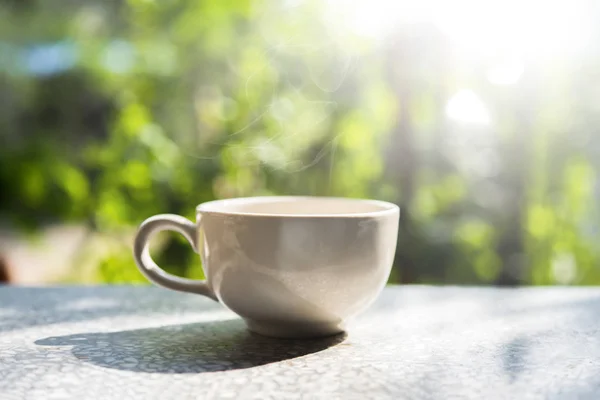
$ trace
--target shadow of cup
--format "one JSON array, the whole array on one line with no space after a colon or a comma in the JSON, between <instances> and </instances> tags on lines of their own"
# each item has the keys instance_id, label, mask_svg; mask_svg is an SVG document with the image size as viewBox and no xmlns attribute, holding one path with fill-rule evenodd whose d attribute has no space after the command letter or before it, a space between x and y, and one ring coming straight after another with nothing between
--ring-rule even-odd
<instances>
[{"instance_id":1,"label":"shadow of cup","mask_svg":"<svg viewBox=\"0 0 600 400\"><path fill-rule=\"evenodd\" d=\"M325 350L344 341L346 337L344 334L322 338L307 340L278 339L265 337L249 332L241 320L225 321L179 325L111 332L83 333L39 339L34 344L41 346L72 346L71 352L77 359L102 367L137 372L174 374L212 372L249 368L296 358Z\"/></svg>"}]
</instances>

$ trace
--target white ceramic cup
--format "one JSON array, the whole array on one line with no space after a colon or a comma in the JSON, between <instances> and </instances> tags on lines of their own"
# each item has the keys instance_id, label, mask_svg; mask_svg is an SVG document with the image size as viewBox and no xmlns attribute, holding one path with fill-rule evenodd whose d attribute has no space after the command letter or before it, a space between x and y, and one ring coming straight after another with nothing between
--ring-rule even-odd
<instances>
[{"instance_id":1,"label":"white ceramic cup","mask_svg":"<svg viewBox=\"0 0 600 400\"><path fill-rule=\"evenodd\" d=\"M278 337L313 337L330 335L342 332L348 319L366 309L377 297L388 280L394 258L398 233L399 207L383 201L319 197L254 197L212 201L198 205L196 212L196 224L178 215L167 214L152 216L140 225L134 244L134 257L139 270L154 284L170 289L204 295L218 301L243 318L250 330L263 335ZM179 232L189 241L193 249L200 254L207 281L196 281L171 275L156 265L149 254L148 243L152 235L164 229Z\"/></svg>"}]
</instances>

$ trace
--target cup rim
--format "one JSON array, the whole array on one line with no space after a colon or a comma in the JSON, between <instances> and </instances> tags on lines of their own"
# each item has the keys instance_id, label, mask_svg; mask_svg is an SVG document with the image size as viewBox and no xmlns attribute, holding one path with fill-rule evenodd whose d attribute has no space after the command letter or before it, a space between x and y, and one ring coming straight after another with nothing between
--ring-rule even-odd
<instances>
[{"instance_id":1,"label":"cup rim","mask_svg":"<svg viewBox=\"0 0 600 400\"><path fill-rule=\"evenodd\" d=\"M252 197L243 197L213 200L199 204L196 208L196 213L253 217L268 217L291 218L349 218L380 217L399 213L400 209L397 205L390 202L380 200L357 198L336 197L324 196L254 196ZM299 214L268 213L256 212L235 211L222 209L222 206L239 203L262 203L272 201L281 201L310 200L332 200L357 203L370 204L381 207L381 209L364 212L339 213Z\"/></svg>"}]
</instances>

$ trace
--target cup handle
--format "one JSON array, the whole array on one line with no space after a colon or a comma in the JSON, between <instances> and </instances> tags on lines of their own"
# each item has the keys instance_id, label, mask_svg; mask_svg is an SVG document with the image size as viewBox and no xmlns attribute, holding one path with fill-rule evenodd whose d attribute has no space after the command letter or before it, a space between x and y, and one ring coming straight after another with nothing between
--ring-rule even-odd
<instances>
[{"instance_id":1,"label":"cup handle","mask_svg":"<svg viewBox=\"0 0 600 400\"><path fill-rule=\"evenodd\" d=\"M166 272L158 266L150 256L149 247L149 242L153 235L161 231L174 231L183 235L191 245L194 251L198 251L196 244L196 224L181 216L172 214L160 214L149 218L142 222L137 231L134 242L134 258L138 268L141 272L148 280L157 285L169 289L185 292L204 295L218 302L218 300L211 288L208 285L206 281L193 280L176 276Z\"/></svg>"}]
</instances>

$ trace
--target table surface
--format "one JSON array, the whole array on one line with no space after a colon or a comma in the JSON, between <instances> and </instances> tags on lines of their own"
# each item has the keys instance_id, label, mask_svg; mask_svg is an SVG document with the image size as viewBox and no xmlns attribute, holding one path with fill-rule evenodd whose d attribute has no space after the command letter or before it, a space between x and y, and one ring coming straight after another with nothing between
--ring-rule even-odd
<instances>
[{"instance_id":1,"label":"table surface","mask_svg":"<svg viewBox=\"0 0 600 400\"><path fill-rule=\"evenodd\" d=\"M377 302L350 326L348 335L315 340L275 340L248 333L239 319L220 305L199 296L177 293L153 287L106 286L102 287L28 288L0 287L0 399L127 399L131 398L160 399L210 398L259 399L404 399L500 398L511 399L600 399L600 288L532 288L510 289L412 286L386 288Z\"/></svg>"}]
</instances>

